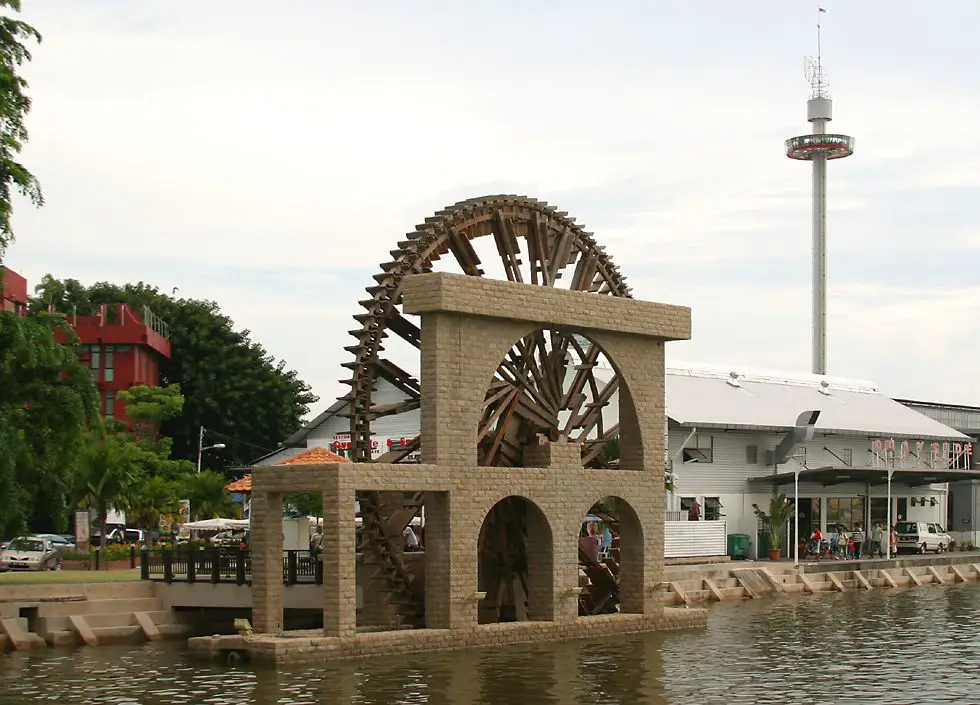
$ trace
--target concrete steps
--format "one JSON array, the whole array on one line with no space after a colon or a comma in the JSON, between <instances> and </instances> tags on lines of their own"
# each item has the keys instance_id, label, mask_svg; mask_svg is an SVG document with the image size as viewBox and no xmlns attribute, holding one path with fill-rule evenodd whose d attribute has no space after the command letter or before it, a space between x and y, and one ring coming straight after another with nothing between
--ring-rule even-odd
<instances>
[{"instance_id":1,"label":"concrete steps","mask_svg":"<svg viewBox=\"0 0 980 705\"><path fill-rule=\"evenodd\" d=\"M163 608L163 602L158 598L122 598L124 599L91 600L51 603L44 603L38 606L38 617L43 618L76 615L89 615L123 613L158 611Z\"/></svg>"}]
</instances>

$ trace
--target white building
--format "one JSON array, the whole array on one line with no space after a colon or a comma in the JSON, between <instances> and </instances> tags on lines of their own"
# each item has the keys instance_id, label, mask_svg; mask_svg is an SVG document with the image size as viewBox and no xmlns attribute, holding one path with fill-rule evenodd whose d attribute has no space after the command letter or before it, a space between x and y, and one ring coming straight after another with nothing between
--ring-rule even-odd
<instances>
[{"instance_id":1,"label":"white building","mask_svg":"<svg viewBox=\"0 0 980 705\"><path fill-rule=\"evenodd\" d=\"M724 555L727 533L748 534L755 553L757 526L752 504L766 505L774 490L793 496L795 473L799 472L800 533L808 535L818 525L824 532L835 523L868 525L886 521L890 471L891 518L946 523L946 483L980 474L959 468L970 468L973 448L969 437L881 394L872 383L837 378L711 367L670 365L666 376L667 454L675 476L675 491L668 495L667 557ZM345 402L337 402L288 439L279 451L258 461L258 465L275 464L310 447L320 446L342 451L350 436ZM376 442L375 457L420 433L419 410L378 419L371 425ZM820 410L813 439L797 447L786 464L773 465L773 453L803 411ZM402 393L384 380L378 380L375 405L393 404L402 400ZM703 521L696 527L687 522L687 510L696 499L701 504ZM603 410L607 428L618 421L617 397ZM596 378L613 375L610 368L595 368Z\"/></svg>"},{"instance_id":2,"label":"white building","mask_svg":"<svg viewBox=\"0 0 980 705\"><path fill-rule=\"evenodd\" d=\"M807 536L818 526L823 532L839 522L851 527L858 521L865 527L886 521L890 493L892 523L902 519L946 523L946 483L977 474L961 468L969 468L973 450L970 438L881 394L872 383L820 376L732 370L702 366L669 369L666 384L669 447L675 478L675 491L668 499L668 519L683 520L695 498L701 505L705 519L725 519L728 533L747 533L756 543L757 522L752 508L753 502L765 507L774 489L793 497L795 473L799 472L800 533ZM796 447L789 462L774 467L773 453L803 411L820 410L813 439Z\"/></svg>"}]
</instances>

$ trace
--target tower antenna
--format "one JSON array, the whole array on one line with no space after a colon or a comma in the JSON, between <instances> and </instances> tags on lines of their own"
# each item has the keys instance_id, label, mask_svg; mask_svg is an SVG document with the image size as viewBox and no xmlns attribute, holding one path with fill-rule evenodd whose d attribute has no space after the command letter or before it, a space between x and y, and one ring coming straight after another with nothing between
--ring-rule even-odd
<instances>
[{"instance_id":1,"label":"tower antenna","mask_svg":"<svg viewBox=\"0 0 980 705\"><path fill-rule=\"evenodd\" d=\"M807 119L812 125L812 133L791 138L785 141L786 156L793 159L811 161L813 165L812 184L812 237L813 243L812 272L812 372L824 376L827 372L827 284L826 261L827 223L827 161L851 156L854 149L854 137L842 134L827 134L827 127L832 118L832 104L827 76L822 63L822 20L826 10L818 5L817 10L817 56L805 58L805 77L811 87L811 94L807 104Z\"/></svg>"}]
</instances>

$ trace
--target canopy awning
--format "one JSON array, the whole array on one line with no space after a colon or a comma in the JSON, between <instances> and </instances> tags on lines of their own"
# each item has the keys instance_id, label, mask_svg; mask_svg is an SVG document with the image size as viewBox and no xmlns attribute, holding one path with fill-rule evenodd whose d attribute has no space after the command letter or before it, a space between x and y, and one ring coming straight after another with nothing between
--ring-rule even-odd
<instances>
[{"instance_id":1,"label":"canopy awning","mask_svg":"<svg viewBox=\"0 0 980 705\"><path fill-rule=\"evenodd\" d=\"M825 486L847 483L878 485L887 484L889 468L863 468L826 466L819 468L805 468L799 471L799 481L819 483ZM912 487L975 479L980 480L980 471L974 470L936 469L923 468L913 469L894 468L892 472L891 484ZM753 477L749 481L753 483L767 483L779 486L794 483L795 472L790 471Z\"/></svg>"},{"instance_id":2,"label":"canopy awning","mask_svg":"<svg viewBox=\"0 0 980 705\"><path fill-rule=\"evenodd\" d=\"M186 523L182 525L182 528L192 530L218 531L227 530L248 530L251 522L247 519L240 520L227 518L215 518Z\"/></svg>"}]
</instances>

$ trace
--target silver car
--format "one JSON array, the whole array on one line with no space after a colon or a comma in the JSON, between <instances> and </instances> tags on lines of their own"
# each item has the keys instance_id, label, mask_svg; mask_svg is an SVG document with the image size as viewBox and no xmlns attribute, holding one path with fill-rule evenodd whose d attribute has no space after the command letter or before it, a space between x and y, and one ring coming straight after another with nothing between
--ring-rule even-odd
<instances>
[{"instance_id":1,"label":"silver car","mask_svg":"<svg viewBox=\"0 0 980 705\"><path fill-rule=\"evenodd\" d=\"M60 555L49 540L38 537L18 537L9 543L0 553L0 571L29 571L58 570L61 565Z\"/></svg>"}]
</instances>

